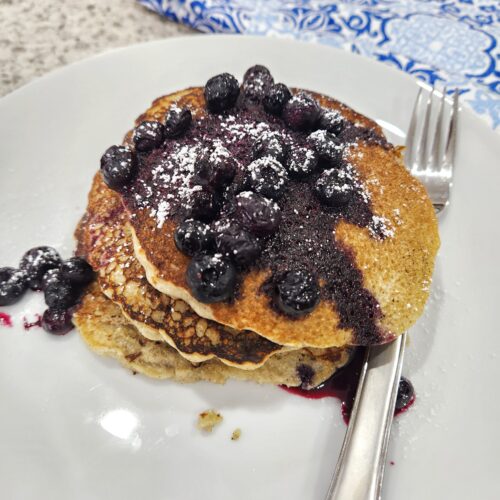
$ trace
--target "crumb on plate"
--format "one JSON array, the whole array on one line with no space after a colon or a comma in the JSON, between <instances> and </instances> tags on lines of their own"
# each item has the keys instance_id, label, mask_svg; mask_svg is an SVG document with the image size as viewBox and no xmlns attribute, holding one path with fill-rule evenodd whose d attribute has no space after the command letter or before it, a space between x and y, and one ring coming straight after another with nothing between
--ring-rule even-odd
<instances>
[{"instance_id":1,"label":"crumb on plate","mask_svg":"<svg viewBox=\"0 0 500 500\"><path fill-rule=\"evenodd\" d=\"M231 436L231 440L235 441L239 439L241 435L241 429L238 428L234 430Z\"/></svg>"},{"instance_id":2,"label":"crumb on plate","mask_svg":"<svg viewBox=\"0 0 500 500\"><path fill-rule=\"evenodd\" d=\"M222 422L223 418L217 411L213 410L207 410L199 414L197 424L198 429L208 432L212 432L214 427Z\"/></svg>"}]
</instances>

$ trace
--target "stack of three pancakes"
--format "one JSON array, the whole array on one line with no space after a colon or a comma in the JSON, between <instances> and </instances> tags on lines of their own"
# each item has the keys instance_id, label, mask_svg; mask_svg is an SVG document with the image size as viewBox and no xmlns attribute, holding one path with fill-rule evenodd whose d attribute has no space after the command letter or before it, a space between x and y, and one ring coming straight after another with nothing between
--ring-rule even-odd
<instances>
[{"instance_id":1,"label":"stack of three pancakes","mask_svg":"<svg viewBox=\"0 0 500 500\"><path fill-rule=\"evenodd\" d=\"M345 152L366 192L366 200L374 214L369 224L362 225L346 220L339 220L334 227L322 229L332 233L337 249L342 248L360 281L358 289L346 287L342 305L323 296L318 306L309 314L300 318L290 318L275 309L261 287L270 276L271 269L254 269L244 275L236 297L227 303L203 304L194 297L184 277L189 261L174 245L175 220L168 220L158 225L151 210L133 205L129 199L109 188L97 172L90 192L87 210L77 229L78 254L84 256L98 273L98 281L87 291L74 320L84 339L93 350L116 358L132 370L157 378L170 378L183 382L203 380L221 383L230 378L311 388L320 384L348 362L354 346L386 342L407 329L421 314L426 300L439 241L433 208L422 185L406 172L398 149L379 141L351 140ZM137 125L145 120L162 121L172 105L190 108L195 120L203 120L206 113L202 88L194 88L157 99L149 110L138 118ZM383 136L375 123L335 100L311 92L323 108L338 112L362 136L369 137L370 131ZM350 318L343 317L350 297L354 308L360 304L359 293L370 297L372 311L353 311ZM239 142L255 140L255 130L262 128L260 114L254 128L233 127ZM236 142L227 127L222 134L216 130L217 137L230 151ZM380 222L390 229L383 238L374 233ZM131 144L132 133L128 133L124 142Z\"/></svg>"}]
</instances>

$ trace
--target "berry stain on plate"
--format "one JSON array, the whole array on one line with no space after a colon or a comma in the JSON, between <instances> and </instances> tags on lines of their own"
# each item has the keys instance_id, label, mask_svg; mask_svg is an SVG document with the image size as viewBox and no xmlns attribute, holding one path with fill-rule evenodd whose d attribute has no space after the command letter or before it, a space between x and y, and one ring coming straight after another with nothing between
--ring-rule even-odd
<instances>
[{"instance_id":1,"label":"berry stain on plate","mask_svg":"<svg viewBox=\"0 0 500 500\"><path fill-rule=\"evenodd\" d=\"M11 327L13 326L11 316L8 314L1 312L0 313L0 326Z\"/></svg>"}]
</instances>

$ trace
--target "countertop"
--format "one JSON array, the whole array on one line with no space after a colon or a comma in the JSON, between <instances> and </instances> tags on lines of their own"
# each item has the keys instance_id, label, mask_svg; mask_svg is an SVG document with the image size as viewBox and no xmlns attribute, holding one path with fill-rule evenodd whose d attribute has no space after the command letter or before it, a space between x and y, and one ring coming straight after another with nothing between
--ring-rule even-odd
<instances>
[{"instance_id":1,"label":"countertop","mask_svg":"<svg viewBox=\"0 0 500 500\"><path fill-rule=\"evenodd\" d=\"M18 87L56 68L104 51L112 48L194 32L191 29L166 20L145 8L133 0L71 0L62 2L58 0L0 0L0 96L4 95Z\"/></svg>"}]
</instances>

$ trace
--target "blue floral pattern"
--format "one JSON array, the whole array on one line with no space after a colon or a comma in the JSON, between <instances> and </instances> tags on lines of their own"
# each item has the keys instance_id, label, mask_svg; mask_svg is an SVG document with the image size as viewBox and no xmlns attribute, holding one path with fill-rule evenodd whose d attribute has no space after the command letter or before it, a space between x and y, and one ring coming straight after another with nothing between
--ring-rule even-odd
<instances>
[{"instance_id":1,"label":"blue floral pattern","mask_svg":"<svg viewBox=\"0 0 500 500\"><path fill-rule=\"evenodd\" d=\"M451 92L458 88L464 100L477 113L485 118L494 129L500 129L500 3L496 0L341 0L334 2L311 0L137 0L160 14L204 32L213 33L240 33L282 36L292 36L299 39L319 42L375 58L429 83L444 86Z\"/></svg>"}]
</instances>

